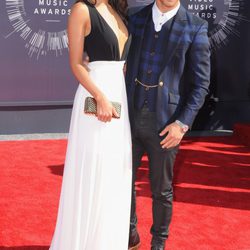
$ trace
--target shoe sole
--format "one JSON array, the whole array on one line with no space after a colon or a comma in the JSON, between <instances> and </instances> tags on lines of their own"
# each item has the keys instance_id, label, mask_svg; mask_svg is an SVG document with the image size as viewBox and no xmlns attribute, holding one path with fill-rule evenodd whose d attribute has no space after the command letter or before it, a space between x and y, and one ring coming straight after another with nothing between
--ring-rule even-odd
<instances>
[{"instance_id":1,"label":"shoe sole","mask_svg":"<svg viewBox=\"0 0 250 250\"><path fill-rule=\"evenodd\" d=\"M127 250L138 250L141 244L139 242L137 245L130 248Z\"/></svg>"}]
</instances>

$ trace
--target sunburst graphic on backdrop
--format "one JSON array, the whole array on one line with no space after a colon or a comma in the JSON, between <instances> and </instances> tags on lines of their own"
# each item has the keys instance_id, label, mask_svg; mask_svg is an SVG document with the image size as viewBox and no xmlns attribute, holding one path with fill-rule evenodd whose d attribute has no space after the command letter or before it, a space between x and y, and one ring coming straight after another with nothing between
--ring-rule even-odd
<instances>
[{"instance_id":1,"label":"sunburst graphic on backdrop","mask_svg":"<svg viewBox=\"0 0 250 250\"><path fill-rule=\"evenodd\" d=\"M66 18L70 11L70 5L75 1L73 0L20 0L5 0L7 14L10 22L13 28L12 32L5 36L6 39L16 32L25 42L25 48L27 49L29 57L36 57L37 59L41 56L52 55L58 56L63 54L63 51L68 49L68 39L66 29ZM238 29L239 24L243 21L248 21L241 13L244 7L244 0L181 0L184 7L194 14L206 19L209 23L209 37L212 50L213 49L217 49L227 44L231 35L239 37L240 35ZM141 5L152 2L153 1L129 0L130 5L134 4ZM27 8L25 11L25 4L26 3ZM50 28L52 29L48 30L48 23Z\"/></svg>"},{"instance_id":2,"label":"sunburst graphic on backdrop","mask_svg":"<svg viewBox=\"0 0 250 250\"><path fill-rule=\"evenodd\" d=\"M74 1L60 0L5 0L6 10L9 20L14 30L5 36L6 39L15 33L19 35L21 39L25 41L25 48L27 49L29 57L36 57L38 60L40 56L52 55L57 56L62 55L64 50L68 50L68 39L66 29L65 30L67 17L70 13L70 6Z\"/></svg>"},{"instance_id":3,"label":"sunburst graphic on backdrop","mask_svg":"<svg viewBox=\"0 0 250 250\"><path fill-rule=\"evenodd\" d=\"M183 0L182 2L184 6L192 13L208 21L209 25L209 37L211 49L215 50L224 46L229 43L229 37L232 36L240 37L240 32L239 34L238 28L239 24L243 21L249 21L241 14L244 7L244 0Z\"/></svg>"},{"instance_id":4,"label":"sunburst graphic on backdrop","mask_svg":"<svg viewBox=\"0 0 250 250\"><path fill-rule=\"evenodd\" d=\"M224 12L222 18L218 24L214 29L209 32L210 38L210 43L212 48L219 48L222 46L227 44L229 35L233 35L239 37L240 35L237 29L238 25L243 21L247 21L245 17L244 16L240 14L242 10L244 7L244 2L241 0L224 0L224 4L229 6L228 7L228 11Z\"/></svg>"}]
</instances>

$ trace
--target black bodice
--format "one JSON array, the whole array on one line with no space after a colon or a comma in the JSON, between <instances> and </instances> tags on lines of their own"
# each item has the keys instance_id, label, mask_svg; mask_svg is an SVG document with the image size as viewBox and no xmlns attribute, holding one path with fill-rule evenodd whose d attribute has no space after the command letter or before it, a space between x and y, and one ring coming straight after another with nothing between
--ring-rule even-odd
<instances>
[{"instance_id":1,"label":"black bodice","mask_svg":"<svg viewBox=\"0 0 250 250\"><path fill-rule=\"evenodd\" d=\"M95 7L91 5L86 5L88 6L91 22L91 31L89 35L85 39L85 51L88 54L90 62L95 61L115 61L126 60L128 53L130 42L130 36L126 43L121 57L120 56L119 46L117 37L112 29L98 11Z\"/></svg>"}]
</instances>

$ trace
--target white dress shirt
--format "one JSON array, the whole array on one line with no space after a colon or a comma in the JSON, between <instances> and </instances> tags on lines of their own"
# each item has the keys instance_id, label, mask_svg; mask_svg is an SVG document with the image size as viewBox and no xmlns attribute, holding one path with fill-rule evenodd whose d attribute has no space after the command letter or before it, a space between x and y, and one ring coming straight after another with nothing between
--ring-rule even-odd
<instances>
[{"instance_id":1,"label":"white dress shirt","mask_svg":"<svg viewBox=\"0 0 250 250\"><path fill-rule=\"evenodd\" d=\"M163 13L160 10L155 2L152 8L152 17L154 24L156 33L157 32L159 32L164 24L169 20L176 15L180 7L180 3L173 9L167 12Z\"/></svg>"}]
</instances>

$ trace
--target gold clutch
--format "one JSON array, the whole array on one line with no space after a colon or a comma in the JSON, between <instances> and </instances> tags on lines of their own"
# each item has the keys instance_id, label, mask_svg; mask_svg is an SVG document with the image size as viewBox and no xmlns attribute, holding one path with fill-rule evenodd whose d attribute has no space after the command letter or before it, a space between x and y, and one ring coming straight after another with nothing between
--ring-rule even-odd
<instances>
[{"instance_id":1,"label":"gold clutch","mask_svg":"<svg viewBox=\"0 0 250 250\"><path fill-rule=\"evenodd\" d=\"M97 105L96 100L92 97L86 97L84 107L84 113L89 114L91 114L96 115L97 113ZM117 116L113 116L113 118L119 118L120 118L121 112L121 104L117 102L111 102L116 111L118 115L118 117Z\"/></svg>"}]
</instances>

